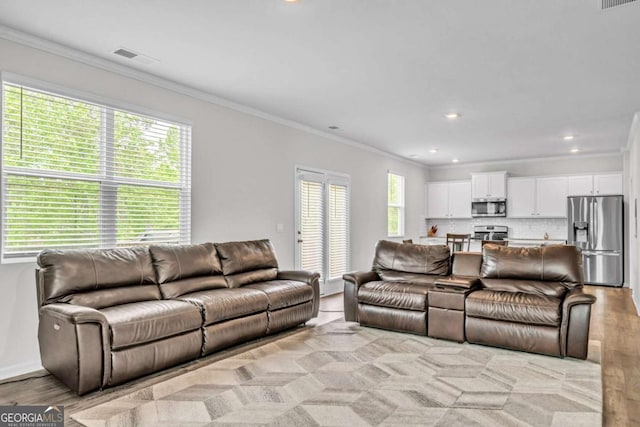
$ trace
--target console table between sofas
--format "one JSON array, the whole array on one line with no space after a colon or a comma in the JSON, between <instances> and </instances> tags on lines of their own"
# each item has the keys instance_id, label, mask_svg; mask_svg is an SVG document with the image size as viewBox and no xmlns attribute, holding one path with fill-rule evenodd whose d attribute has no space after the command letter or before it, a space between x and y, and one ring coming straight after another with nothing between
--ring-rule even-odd
<instances>
[{"instance_id":1,"label":"console table between sofas","mask_svg":"<svg viewBox=\"0 0 640 427\"><path fill-rule=\"evenodd\" d=\"M435 287L428 292L428 336L460 342L465 342L465 301L468 294L479 287L479 281L475 279L441 279L434 283Z\"/></svg>"}]
</instances>

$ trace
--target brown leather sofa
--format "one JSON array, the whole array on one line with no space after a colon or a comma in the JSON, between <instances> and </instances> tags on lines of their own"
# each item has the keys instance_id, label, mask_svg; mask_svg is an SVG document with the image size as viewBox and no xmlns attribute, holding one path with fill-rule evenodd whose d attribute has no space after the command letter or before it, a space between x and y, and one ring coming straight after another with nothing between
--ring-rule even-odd
<instances>
[{"instance_id":1,"label":"brown leather sofa","mask_svg":"<svg viewBox=\"0 0 640 427\"><path fill-rule=\"evenodd\" d=\"M212 353L223 348L299 325L317 316L319 305L319 274L302 271L280 271L272 244L267 240L191 245L167 245L98 250L43 251L38 255L37 285L39 304L39 340L42 366L79 394L110 386Z\"/></svg>"},{"instance_id":2,"label":"brown leather sofa","mask_svg":"<svg viewBox=\"0 0 640 427\"><path fill-rule=\"evenodd\" d=\"M381 241L377 244L372 271L345 274L345 319L366 325L427 335L429 302L429 291L435 287L465 285L464 318L464 337L469 342L557 356L569 356L584 359L587 355L591 303L595 303L595 298L583 292L581 256L579 250L573 246L558 245L532 248L515 248L496 245L485 245L482 253L460 252L453 253L450 270L443 274L445 247L410 245ZM439 269L430 268L437 262L443 268Z\"/></svg>"}]
</instances>

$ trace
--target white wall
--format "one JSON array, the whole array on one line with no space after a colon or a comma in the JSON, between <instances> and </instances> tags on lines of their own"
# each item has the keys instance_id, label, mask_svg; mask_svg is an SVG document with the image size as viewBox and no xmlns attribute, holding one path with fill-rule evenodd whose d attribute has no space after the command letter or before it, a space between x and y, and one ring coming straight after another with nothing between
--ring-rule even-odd
<instances>
[{"instance_id":1,"label":"white wall","mask_svg":"<svg viewBox=\"0 0 640 427\"><path fill-rule=\"evenodd\" d=\"M628 212L629 224L627 231L629 246L629 281L632 291L632 295L637 310L640 314L640 229L640 218L635 217L635 209L634 204L638 202L638 215L640 215L640 113L636 113L630 134L630 149L628 155L628 179L627 183L629 206Z\"/></svg>"},{"instance_id":2,"label":"white wall","mask_svg":"<svg viewBox=\"0 0 640 427\"><path fill-rule=\"evenodd\" d=\"M472 173L496 171L507 171L509 176L513 177L524 176L557 175L619 171L623 171L623 153L616 154L573 156L556 158L488 163L483 163L430 168L429 181L440 181L470 179Z\"/></svg>"},{"instance_id":3,"label":"white wall","mask_svg":"<svg viewBox=\"0 0 640 427\"><path fill-rule=\"evenodd\" d=\"M425 167L334 141L319 136L186 96L110 72L0 39L0 70L22 75L188 119L193 123L192 208L192 242L270 238L277 250L281 268L294 268L294 165L303 165L349 174L352 182L351 195L351 268L356 269L370 269L375 241L386 236L386 219L387 169L406 175L406 229L408 237L417 237L423 222ZM33 263L0 265L0 285L2 292L0 303L0 379L40 368L37 341L37 311ZM284 232L276 233L276 223L284 224Z\"/></svg>"}]
</instances>

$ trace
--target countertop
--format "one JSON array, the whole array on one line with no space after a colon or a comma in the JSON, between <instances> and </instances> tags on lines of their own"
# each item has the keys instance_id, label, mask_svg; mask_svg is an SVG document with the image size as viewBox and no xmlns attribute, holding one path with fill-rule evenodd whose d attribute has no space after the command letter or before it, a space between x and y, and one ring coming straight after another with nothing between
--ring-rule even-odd
<instances>
[{"instance_id":1,"label":"countertop","mask_svg":"<svg viewBox=\"0 0 640 427\"><path fill-rule=\"evenodd\" d=\"M566 239L562 238L549 238L549 239L530 237L509 237L504 240L516 243L516 242L521 243L566 243ZM422 239L435 241L446 240L446 236L421 236L418 238ZM475 241L479 242L483 239L476 239L471 237L470 241Z\"/></svg>"}]
</instances>

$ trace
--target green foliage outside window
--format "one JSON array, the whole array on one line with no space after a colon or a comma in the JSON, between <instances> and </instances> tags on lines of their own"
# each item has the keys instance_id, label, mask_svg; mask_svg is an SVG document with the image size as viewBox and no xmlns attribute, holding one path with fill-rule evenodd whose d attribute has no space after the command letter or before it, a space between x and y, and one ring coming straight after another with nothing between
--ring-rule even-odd
<instances>
[{"instance_id":1,"label":"green foliage outside window","mask_svg":"<svg viewBox=\"0 0 640 427\"><path fill-rule=\"evenodd\" d=\"M181 148L181 127L150 118L11 85L4 84L3 169L5 176L4 256L23 256L33 254L44 248L85 247L98 247L108 245L123 245L152 240L155 232L162 240L178 242L181 222ZM110 232L108 223L116 224Z\"/></svg>"}]
</instances>

